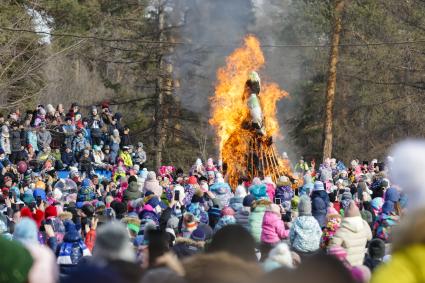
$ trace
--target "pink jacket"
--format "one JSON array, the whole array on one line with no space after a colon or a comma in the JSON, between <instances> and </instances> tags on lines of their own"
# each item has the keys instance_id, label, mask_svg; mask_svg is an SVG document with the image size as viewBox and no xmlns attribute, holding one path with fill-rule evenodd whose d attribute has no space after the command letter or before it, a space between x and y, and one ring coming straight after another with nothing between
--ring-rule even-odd
<instances>
[{"instance_id":1,"label":"pink jacket","mask_svg":"<svg viewBox=\"0 0 425 283\"><path fill-rule=\"evenodd\" d=\"M266 211L263 218L261 238L262 242L270 244L274 244L280 242L282 239L286 239L289 235L289 230L285 230L284 224L280 217L275 213L270 211Z\"/></svg>"}]
</instances>

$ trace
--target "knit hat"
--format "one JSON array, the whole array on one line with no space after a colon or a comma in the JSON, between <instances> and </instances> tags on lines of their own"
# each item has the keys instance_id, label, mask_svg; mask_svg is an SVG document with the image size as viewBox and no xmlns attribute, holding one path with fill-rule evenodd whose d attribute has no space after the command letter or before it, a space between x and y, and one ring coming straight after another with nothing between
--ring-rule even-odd
<instances>
[{"instance_id":1,"label":"knit hat","mask_svg":"<svg viewBox=\"0 0 425 283\"><path fill-rule=\"evenodd\" d=\"M124 224L116 221L111 221L99 227L97 231L96 238L96 242L93 251L93 256L98 258L102 258L108 260L121 260L131 262L135 262L136 256L130 241L127 230Z\"/></svg>"},{"instance_id":2,"label":"knit hat","mask_svg":"<svg viewBox=\"0 0 425 283\"><path fill-rule=\"evenodd\" d=\"M29 218L25 217L26 218L22 218L20 222L16 225L13 236L15 240L19 241L23 243L34 244L32 243L37 243L38 237L38 231L37 226L35 221Z\"/></svg>"},{"instance_id":3,"label":"knit hat","mask_svg":"<svg viewBox=\"0 0 425 283\"><path fill-rule=\"evenodd\" d=\"M370 257L374 259L382 259L385 255L385 242L382 240L378 238L374 238L369 242L368 251Z\"/></svg>"},{"instance_id":4,"label":"knit hat","mask_svg":"<svg viewBox=\"0 0 425 283\"><path fill-rule=\"evenodd\" d=\"M303 195L302 197L301 195L298 205L298 210L299 216L310 216L312 211L311 202L309 197L305 195Z\"/></svg>"},{"instance_id":5,"label":"knit hat","mask_svg":"<svg viewBox=\"0 0 425 283\"><path fill-rule=\"evenodd\" d=\"M264 184L260 184L258 185L252 185L249 189L250 193L254 196L256 200L263 199L268 199L267 190L266 185Z\"/></svg>"},{"instance_id":6,"label":"knit hat","mask_svg":"<svg viewBox=\"0 0 425 283\"><path fill-rule=\"evenodd\" d=\"M355 203L354 201L351 201L349 205L347 210L345 210L344 216L347 217L352 217L361 216L359 209Z\"/></svg>"},{"instance_id":7,"label":"knit hat","mask_svg":"<svg viewBox=\"0 0 425 283\"><path fill-rule=\"evenodd\" d=\"M188 184L192 185L197 184L197 178L194 176L190 176L188 180Z\"/></svg>"},{"instance_id":8,"label":"knit hat","mask_svg":"<svg viewBox=\"0 0 425 283\"><path fill-rule=\"evenodd\" d=\"M203 230L199 228L196 229L191 233L190 238L195 241L205 241L205 238L206 236Z\"/></svg>"},{"instance_id":9,"label":"knit hat","mask_svg":"<svg viewBox=\"0 0 425 283\"><path fill-rule=\"evenodd\" d=\"M316 181L314 184L314 191L320 191L325 190L323 182L319 181Z\"/></svg>"},{"instance_id":10,"label":"knit hat","mask_svg":"<svg viewBox=\"0 0 425 283\"><path fill-rule=\"evenodd\" d=\"M252 206L255 201L255 197L253 195L249 194L250 195L245 196L243 200L243 202L242 202L244 207L252 207Z\"/></svg>"},{"instance_id":11,"label":"knit hat","mask_svg":"<svg viewBox=\"0 0 425 283\"><path fill-rule=\"evenodd\" d=\"M341 261L345 261L347 257L347 251L343 248L340 246L333 246L329 248L327 252L329 255L334 256Z\"/></svg>"},{"instance_id":12,"label":"knit hat","mask_svg":"<svg viewBox=\"0 0 425 283\"><path fill-rule=\"evenodd\" d=\"M46 218L51 217L57 217L57 210L56 206L52 205L48 206L45 210L45 216Z\"/></svg>"},{"instance_id":13,"label":"knit hat","mask_svg":"<svg viewBox=\"0 0 425 283\"><path fill-rule=\"evenodd\" d=\"M244 198L247 194L245 187L241 185L237 186L237 187L235 191L235 197L238 198Z\"/></svg>"},{"instance_id":14,"label":"knit hat","mask_svg":"<svg viewBox=\"0 0 425 283\"><path fill-rule=\"evenodd\" d=\"M222 216L231 216L235 215L235 211L230 207L226 207L222 209Z\"/></svg>"}]
</instances>

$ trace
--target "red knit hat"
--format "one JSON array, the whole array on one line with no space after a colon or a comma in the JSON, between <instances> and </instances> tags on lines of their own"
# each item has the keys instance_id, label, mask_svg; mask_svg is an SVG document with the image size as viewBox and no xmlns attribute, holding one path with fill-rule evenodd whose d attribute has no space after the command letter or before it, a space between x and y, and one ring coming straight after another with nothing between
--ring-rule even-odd
<instances>
[{"instance_id":1,"label":"red knit hat","mask_svg":"<svg viewBox=\"0 0 425 283\"><path fill-rule=\"evenodd\" d=\"M192 185L197 184L197 178L194 176L190 176L188 180L188 184Z\"/></svg>"},{"instance_id":2,"label":"red knit hat","mask_svg":"<svg viewBox=\"0 0 425 283\"><path fill-rule=\"evenodd\" d=\"M46 218L51 217L57 217L57 210L56 206L52 205L48 206L45 210L45 216Z\"/></svg>"},{"instance_id":3,"label":"red knit hat","mask_svg":"<svg viewBox=\"0 0 425 283\"><path fill-rule=\"evenodd\" d=\"M21 217L27 217L33 219L32 213L30 209L26 206L24 207L20 210L21 214Z\"/></svg>"}]
</instances>

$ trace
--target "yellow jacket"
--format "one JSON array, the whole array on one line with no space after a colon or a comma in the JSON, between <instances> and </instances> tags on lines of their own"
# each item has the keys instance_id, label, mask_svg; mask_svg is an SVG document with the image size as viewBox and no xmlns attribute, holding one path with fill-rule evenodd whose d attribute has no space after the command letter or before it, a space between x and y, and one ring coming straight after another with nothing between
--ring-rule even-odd
<instances>
[{"instance_id":1,"label":"yellow jacket","mask_svg":"<svg viewBox=\"0 0 425 283\"><path fill-rule=\"evenodd\" d=\"M390 261L378 267L372 277L371 283L414 283L425 282L425 244L413 244L400 250L393 254Z\"/></svg>"},{"instance_id":2,"label":"yellow jacket","mask_svg":"<svg viewBox=\"0 0 425 283\"><path fill-rule=\"evenodd\" d=\"M133 165L132 157L131 156L128 152L122 151L120 154L120 158L122 158L124 162L124 165L127 167L132 167Z\"/></svg>"}]
</instances>

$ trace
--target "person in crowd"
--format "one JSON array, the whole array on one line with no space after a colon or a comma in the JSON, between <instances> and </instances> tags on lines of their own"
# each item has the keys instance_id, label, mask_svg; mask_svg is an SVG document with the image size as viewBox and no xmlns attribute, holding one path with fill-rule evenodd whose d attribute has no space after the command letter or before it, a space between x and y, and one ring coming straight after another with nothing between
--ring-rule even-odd
<instances>
[{"instance_id":1,"label":"person in crowd","mask_svg":"<svg viewBox=\"0 0 425 283\"><path fill-rule=\"evenodd\" d=\"M300 199L298 205L298 216L290 228L289 239L292 250L301 255L308 255L314 253L319 249L322 232L321 228L316 219L312 215L312 211L310 198L304 194Z\"/></svg>"},{"instance_id":2,"label":"person in crowd","mask_svg":"<svg viewBox=\"0 0 425 283\"><path fill-rule=\"evenodd\" d=\"M372 239L372 233L370 227L367 222L362 219L360 213L359 209L353 200L351 201L348 208L345 213L341 223L341 226L335 234L331 240L329 245L331 246L335 245L340 246L347 250L347 259L349 263L353 266L358 266L363 264L364 259L365 255L366 243Z\"/></svg>"},{"instance_id":3,"label":"person in crowd","mask_svg":"<svg viewBox=\"0 0 425 283\"><path fill-rule=\"evenodd\" d=\"M274 247L281 241L289 237L289 230L285 229L285 225L282 219L283 207L273 203L268 206L264 215L262 224L261 241L261 255L264 260L266 258L270 250Z\"/></svg>"}]
</instances>

